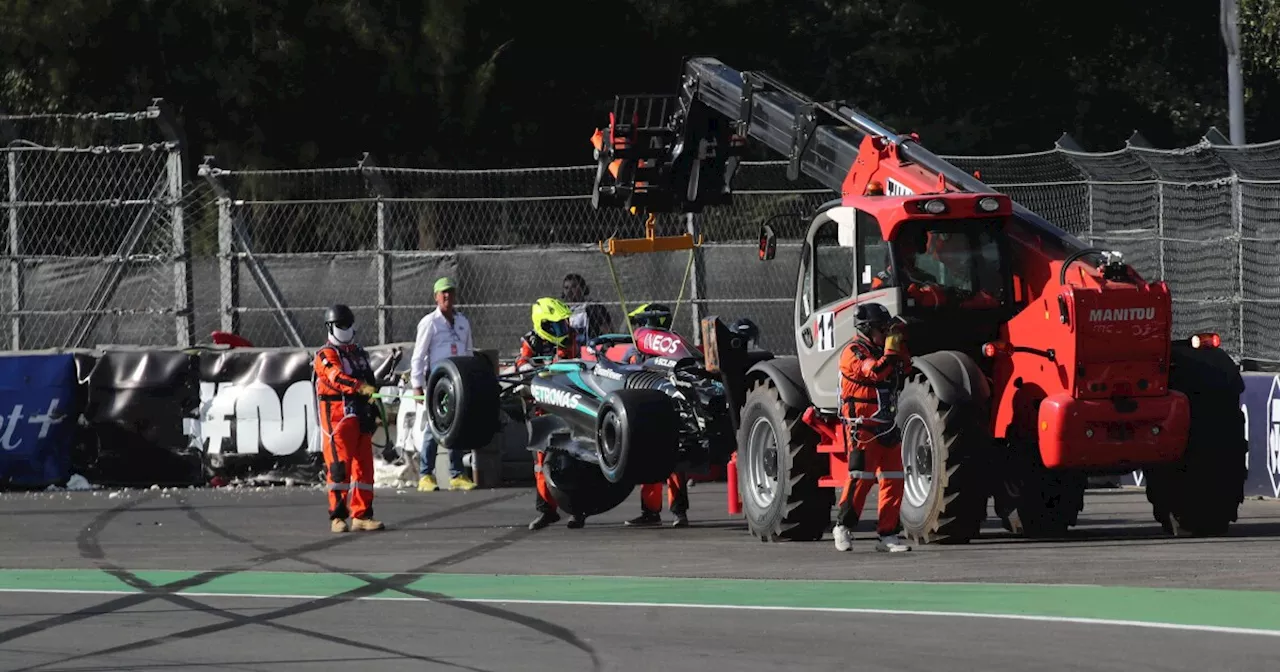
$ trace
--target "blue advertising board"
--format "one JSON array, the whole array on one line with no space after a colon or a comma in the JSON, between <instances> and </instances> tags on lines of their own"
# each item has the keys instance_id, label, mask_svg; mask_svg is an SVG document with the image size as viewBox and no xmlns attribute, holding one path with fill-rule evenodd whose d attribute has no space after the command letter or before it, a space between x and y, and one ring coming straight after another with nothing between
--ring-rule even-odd
<instances>
[{"instance_id":1,"label":"blue advertising board","mask_svg":"<svg viewBox=\"0 0 1280 672\"><path fill-rule=\"evenodd\" d=\"M40 486L64 482L69 475L69 462L76 429L78 412L75 408L77 396L76 364L72 354L0 355L0 483L16 486Z\"/></svg>"},{"instance_id":2,"label":"blue advertising board","mask_svg":"<svg viewBox=\"0 0 1280 672\"><path fill-rule=\"evenodd\" d=\"M1247 462L1248 476L1245 486L1245 496L1280 497L1280 374L1247 372L1243 374L1246 388L1240 399L1241 408L1246 419L1241 430L1249 439L1249 450ZM1122 480L1123 485L1144 486L1143 474L1139 471L1126 475Z\"/></svg>"},{"instance_id":3,"label":"blue advertising board","mask_svg":"<svg viewBox=\"0 0 1280 672\"><path fill-rule=\"evenodd\" d=\"M1280 375L1245 373L1246 390L1242 396L1242 409L1245 413L1247 432L1250 444L1248 468L1249 475L1245 491L1247 495L1273 497L1280 497Z\"/></svg>"}]
</instances>

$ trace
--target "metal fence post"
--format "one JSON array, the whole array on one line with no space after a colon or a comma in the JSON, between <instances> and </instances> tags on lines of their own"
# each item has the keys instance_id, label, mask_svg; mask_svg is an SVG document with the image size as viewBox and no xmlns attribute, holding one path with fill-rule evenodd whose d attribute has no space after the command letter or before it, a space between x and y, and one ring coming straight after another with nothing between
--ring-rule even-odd
<instances>
[{"instance_id":1,"label":"metal fence post","mask_svg":"<svg viewBox=\"0 0 1280 672\"><path fill-rule=\"evenodd\" d=\"M1094 238L1095 233L1094 224L1094 181L1090 176L1086 183L1087 215L1088 220L1087 223L1088 228L1087 231L1089 245L1095 245Z\"/></svg>"},{"instance_id":2,"label":"metal fence post","mask_svg":"<svg viewBox=\"0 0 1280 672\"><path fill-rule=\"evenodd\" d=\"M213 156L204 156L204 162L199 166L198 174L207 180L214 190L217 198L218 220L218 259L220 286L219 299L219 329L225 332L238 334L240 329L238 260L235 255L234 236L234 222L231 210L232 202L229 194L217 177L218 169L213 165Z\"/></svg>"},{"instance_id":3,"label":"metal fence post","mask_svg":"<svg viewBox=\"0 0 1280 672\"><path fill-rule=\"evenodd\" d=\"M191 247L189 231L185 225L183 191L183 143L173 119L162 99L156 98L151 106L158 111L158 122L167 139L166 146L168 150L167 162L168 180L167 198L169 205L173 252L174 309L176 346L185 348L191 346L195 341L194 327Z\"/></svg>"},{"instance_id":4,"label":"metal fence post","mask_svg":"<svg viewBox=\"0 0 1280 672\"><path fill-rule=\"evenodd\" d=\"M11 350L21 350L22 341L21 336L22 319L21 312L23 303L22 296L22 284L21 239L19 226L18 201L19 197L18 176L18 160L16 151L6 152L8 181L7 198L9 203L8 216L9 279L10 287L8 300L11 317Z\"/></svg>"},{"instance_id":5,"label":"metal fence post","mask_svg":"<svg viewBox=\"0 0 1280 672\"><path fill-rule=\"evenodd\" d=\"M1239 174L1234 167L1228 164L1231 171L1230 184L1231 182L1232 216L1238 246L1237 255L1238 276L1237 281L1237 301L1239 349L1239 359L1242 360L1248 357L1245 338L1245 301L1244 278L1245 256L1245 241L1242 186Z\"/></svg>"},{"instance_id":6,"label":"metal fence post","mask_svg":"<svg viewBox=\"0 0 1280 672\"><path fill-rule=\"evenodd\" d=\"M1160 276L1160 281L1166 281L1165 242L1164 222L1165 218L1165 203L1164 192L1165 182L1163 178L1157 177L1157 225L1158 249Z\"/></svg>"},{"instance_id":7,"label":"metal fence post","mask_svg":"<svg viewBox=\"0 0 1280 672\"><path fill-rule=\"evenodd\" d=\"M393 316L391 312L392 292L391 261L389 247L387 212L387 205L384 199L390 192L378 169L377 163L372 154L365 152L358 166L370 192L376 199L376 230L377 316L379 344L391 343L393 331Z\"/></svg>"},{"instance_id":8,"label":"metal fence post","mask_svg":"<svg viewBox=\"0 0 1280 672\"><path fill-rule=\"evenodd\" d=\"M230 192L218 178L226 172L212 165L212 157L207 156L198 173L208 178L219 197L220 254L238 262L238 257L243 256L245 266L267 303L271 314L281 329L290 345L301 348L305 346L301 333L269 271L255 256L247 234L238 214L230 209L240 203L233 200ZM227 284L236 280L235 273L225 273L223 277L223 310L234 314L240 312L238 305L238 284ZM223 238L229 239L229 243L223 244ZM239 320L232 322L238 328Z\"/></svg>"}]
</instances>

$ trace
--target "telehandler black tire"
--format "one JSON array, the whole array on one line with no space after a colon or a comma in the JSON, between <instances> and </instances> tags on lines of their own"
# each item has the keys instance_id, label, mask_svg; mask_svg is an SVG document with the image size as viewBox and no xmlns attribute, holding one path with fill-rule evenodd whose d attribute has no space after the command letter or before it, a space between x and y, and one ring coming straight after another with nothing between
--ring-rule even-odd
<instances>
[{"instance_id":1,"label":"telehandler black tire","mask_svg":"<svg viewBox=\"0 0 1280 672\"><path fill-rule=\"evenodd\" d=\"M1005 529L1028 538L1050 538L1066 536L1069 528L1077 523L1079 514L1084 504L1084 495L1088 484L1086 476L1081 472L1049 470L1045 467L1035 443L1014 444L1002 452L1005 459L1000 472L1000 489L995 494L997 512Z\"/></svg>"},{"instance_id":2,"label":"telehandler black tire","mask_svg":"<svg viewBox=\"0 0 1280 672\"><path fill-rule=\"evenodd\" d=\"M750 533L763 541L818 541L830 530L834 491L819 485L819 478L826 470L822 455L817 452L818 436L799 418L803 410L788 406L772 382L766 379L755 383L746 396L739 429L737 466L739 494Z\"/></svg>"},{"instance_id":3,"label":"telehandler black tire","mask_svg":"<svg viewBox=\"0 0 1280 672\"><path fill-rule=\"evenodd\" d=\"M940 400L926 376L916 373L908 379L898 399L897 424L901 432L904 467L906 471L903 502L900 517L904 533L912 543L965 543L978 535L987 514L989 438L985 405L963 408L954 407Z\"/></svg>"},{"instance_id":4,"label":"telehandler black tire","mask_svg":"<svg viewBox=\"0 0 1280 672\"><path fill-rule=\"evenodd\" d=\"M1147 497L1152 506L1153 516L1166 532L1178 536L1222 536L1238 518L1238 509L1244 498L1249 443L1245 435L1244 417L1239 400L1245 385L1239 369L1226 352L1216 348L1200 350L1183 345L1174 345L1169 388L1186 394L1190 401L1191 418L1188 442L1183 458L1176 463L1150 467L1144 470Z\"/></svg>"}]
</instances>

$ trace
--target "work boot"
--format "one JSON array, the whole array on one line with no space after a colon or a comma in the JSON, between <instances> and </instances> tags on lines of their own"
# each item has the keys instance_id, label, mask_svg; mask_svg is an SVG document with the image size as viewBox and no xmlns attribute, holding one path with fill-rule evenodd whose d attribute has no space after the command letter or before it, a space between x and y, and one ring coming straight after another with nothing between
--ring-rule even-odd
<instances>
[{"instance_id":1,"label":"work boot","mask_svg":"<svg viewBox=\"0 0 1280 672\"><path fill-rule=\"evenodd\" d=\"M439 489L435 478L431 475L426 475L421 477L418 486L418 491L425 492L438 491Z\"/></svg>"},{"instance_id":2,"label":"work boot","mask_svg":"<svg viewBox=\"0 0 1280 672\"><path fill-rule=\"evenodd\" d=\"M575 515L567 524L568 529L582 529L585 525L585 516Z\"/></svg>"},{"instance_id":3,"label":"work boot","mask_svg":"<svg viewBox=\"0 0 1280 672\"><path fill-rule=\"evenodd\" d=\"M896 534L882 535L875 549L880 552L906 552L911 550L911 547L901 542Z\"/></svg>"},{"instance_id":4,"label":"work boot","mask_svg":"<svg viewBox=\"0 0 1280 672\"><path fill-rule=\"evenodd\" d=\"M371 518L352 518L352 529L358 531L376 531L385 529L384 524Z\"/></svg>"},{"instance_id":5,"label":"work boot","mask_svg":"<svg viewBox=\"0 0 1280 672\"><path fill-rule=\"evenodd\" d=\"M661 525L661 518L659 513L655 512L644 511L641 515L629 520L625 521L626 526L648 527Z\"/></svg>"},{"instance_id":6,"label":"work boot","mask_svg":"<svg viewBox=\"0 0 1280 672\"><path fill-rule=\"evenodd\" d=\"M685 513L675 514L675 518L671 524L671 527L676 528L685 528L689 526L688 516Z\"/></svg>"},{"instance_id":7,"label":"work boot","mask_svg":"<svg viewBox=\"0 0 1280 672\"><path fill-rule=\"evenodd\" d=\"M331 521L331 531L334 533L343 533L347 532L349 528L346 520L341 518L333 518Z\"/></svg>"},{"instance_id":8,"label":"work boot","mask_svg":"<svg viewBox=\"0 0 1280 672\"><path fill-rule=\"evenodd\" d=\"M852 546L853 537L852 532L848 527L842 525L838 525L833 528L833 533L835 548L839 551L850 551Z\"/></svg>"},{"instance_id":9,"label":"work boot","mask_svg":"<svg viewBox=\"0 0 1280 672\"><path fill-rule=\"evenodd\" d=\"M476 487L473 481L465 475L460 475L452 478L450 482L451 490L461 490L466 491L474 489Z\"/></svg>"},{"instance_id":10,"label":"work boot","mask_svg":"<svg viewBox=\"0 0 1280 672\"><path fill-rule=\"evenodd\" d=\"M553 511L543 513L536 519L529 524L529 529L533 531L542 529L562 519L558 513Z\"/></svg>"}]
</instances>

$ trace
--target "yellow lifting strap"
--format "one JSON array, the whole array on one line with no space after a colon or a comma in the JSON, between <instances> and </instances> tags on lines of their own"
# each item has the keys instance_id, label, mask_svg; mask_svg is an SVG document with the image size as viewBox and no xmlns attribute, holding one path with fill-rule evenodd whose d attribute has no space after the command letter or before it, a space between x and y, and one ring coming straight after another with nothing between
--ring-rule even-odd
<instances>
[{"instance_id":1,"label":"yellow lifting strap","mask_svg":"<svg viewBox=\"0 0 1280 672\"><path fill-rule=\"evenodd\" d=\"M689 233L677 236L656 236L656 216L652 213L648 213L645 225L646 233L645 238L629 239L617 239L612 237L608 240L599 244L601 251L605 254L614 287L618 294L620 306L627 324L628 331L634 342L634 328L631 322L623 291L612 258L617 255L641 254L666 251L690 250L684 276L680 284L680 290L672 316L672 324L674 325L685 291L695 256L695 250L702 245L702 237L700 233L697 240ZM634 207L631 212L635 214Z\"/></svg>"}]
</instances>

